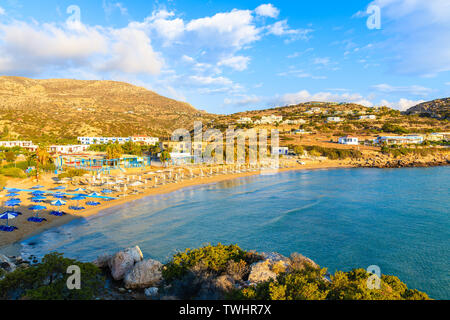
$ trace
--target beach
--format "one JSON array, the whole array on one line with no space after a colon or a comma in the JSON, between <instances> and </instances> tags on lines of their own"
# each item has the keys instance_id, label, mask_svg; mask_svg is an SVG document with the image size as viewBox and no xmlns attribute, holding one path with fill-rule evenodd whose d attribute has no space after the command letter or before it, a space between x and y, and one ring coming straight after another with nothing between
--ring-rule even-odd
<instances>
[{"instance_id":1,"label":"beach","mask_svg":"<svg viewBox=\"0 0 450 320\"><path fill-rule=\"evenodd\" d=\"M68 214L60 217L50 215L48 212L54 209L50 204L43 204L48 208L38 214L48 220L38 224L27 221L28 218L35 214L25 209L29 206L33 204L24 193L21 193L22 205L15 210L24 213L10 222L19 229L10 233L1 232L0 237L0 250L12 253L17 254L17 243L23 240L38 234L46 230L63 225L75 219L84 218L95 215L100 211L150 196L170 193L183 188L200 185L216 183L227 180L261 174L261 171L251 171L253 172L231 173L221 174L208 177L196 177L192 179L167 184L146 190L142 193L135 195L128 195L125 197L110 201L100 201L101 205L94 207L89 207L85 210L76 212L63 207L60 209ZM350 161L339 160L323 160L319 161L307 161L303 166L297 163L287 168L275 170L278 172L297 170L304 170L353 167ZM8 188L13 188L28 189L37 184L32 178L25 180L11 180L7 185ZM45 187L40 190L49 190L57 186L54 180L55 175L42 175L39 184ZM5 191L2 191L2 202L6 201L5 195Z\"/></svg>"}]
</instances>

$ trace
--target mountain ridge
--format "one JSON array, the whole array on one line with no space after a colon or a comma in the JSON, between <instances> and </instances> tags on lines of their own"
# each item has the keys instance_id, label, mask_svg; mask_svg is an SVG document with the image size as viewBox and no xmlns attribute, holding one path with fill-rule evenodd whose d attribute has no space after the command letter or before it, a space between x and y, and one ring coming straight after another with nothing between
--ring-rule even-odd
<instances>
[{"instance_id":1,"label":"mountain ridge","mask_svg":"<svg viewBox=\"0 0 450 320\"><path fill-rule=\"evenodd\" d=\"M421 103L410 108L404 112L407 115L417 115L434 118L442 120L450 119L450 97L448 98L442 98L429 101Z\"/></svg>"},{"instance_id":2,"label":"mountain ridge","mask_svg":"<svg viewBox=\"0 0 450 320\"><path fill-rule=\"evenodd\" d=\"M123 82L106 80L43 79L33 79L21 77L0 76L0 130L7 131L16 138L29 139L41 135L45 141L50 136L59 136L61 141L74 141L75 137L84 135L127 136L141 134L163 136L168 135L175 129L184 127L189 129L195 119L202 119L208 122L216 116L196 109L192 105L162 96L145 88Z\"/></svg>"}]
</instances>

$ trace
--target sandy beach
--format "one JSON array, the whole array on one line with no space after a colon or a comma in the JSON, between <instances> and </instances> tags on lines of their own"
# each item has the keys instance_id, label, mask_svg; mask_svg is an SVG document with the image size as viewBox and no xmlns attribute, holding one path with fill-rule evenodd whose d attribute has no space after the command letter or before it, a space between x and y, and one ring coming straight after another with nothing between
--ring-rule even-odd
<instances>
[{"instance_id":1,"label":"sandy beach","mask_svg":"<svg viewBox=\"0 0 450 320\"><path fill-rule=\"evenodd\" d=\"M24 213L15 219L10 221L10 224L19 228L16 231L9 233L4 232L0 233L0 250L7 251L11 254L17 254L18 242L47 230L67 223L75 219L92 216L105 209L150 196L170 193L186 187L215 183L232 179L261 174L261 171L226 174L222 174L209 177L196 177L189 180L185 180L175 183L171 183L146 190L142 193L135 195L128 195L125 197L110 201L100 201L101 205L94 207L88 207L84 210L78 212L67 209L70 204L70 200L68 200L68 205L60 209L68 214L61 217L50 215L49 212L54 209L49 202L56 199L50 199L42 204L48 208L38 214L48 220L39 224L27 221L27 219L36 214L26 209L33 204L30 199L30 195L23 192L20 193L22 202L21 207L17 207L16 211ZM321 162L315 161L308 162L304 165L297 165L287 168L276 170L280 172L295 170L338 168L352 167L349 162L343 161L338 161L326 160ZM7 187L12 188L29 189L37 183L33 179L21 180L12 180L8 181ZM46 175L41 177L39 184L45 187L40 190L49 190L57 186L54 180L55 175ZM6 200L5 195L7 191L2 191L1 197L2 203ZM71 189L75 189L77 187L68 187L65 192L70 193ZM84 205L82 201L79 205Z\"/></svg>"}]
</instances>

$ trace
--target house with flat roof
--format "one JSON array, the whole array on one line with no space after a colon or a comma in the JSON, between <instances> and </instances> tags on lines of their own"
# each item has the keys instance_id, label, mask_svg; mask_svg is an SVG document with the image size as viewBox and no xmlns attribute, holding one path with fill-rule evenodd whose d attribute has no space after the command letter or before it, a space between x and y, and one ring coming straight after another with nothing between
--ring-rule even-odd
<instances>
[{"instance_id":1,"label":"house with flat roof","mask_svg":"<svg viewBox=\"0 0 450 320\"><path fill-rule=\"evenodd\" d=\"M0 141L0 147L11 148L16 147L20 147L26 149L30 151L36 151L38 147L39 146L35 145L32 141Z\"/></svg>"},{"instance_id":2,"label":"house with flat roof","mask_svg":"<svg viewBox=\"0 0 450 320\"><path fill-rule=\"evenodd\" d=\"M343 120L339 117L328 117L326 121L327 123L336 122L342 122Z\"/></svg>"},{"instance_id":3,"label":"house with flat roof","mask_svg":"<svg viewBox=\"0 0 450 320\"><path fill-rule=\"evenodd\" d=\"M358 145L359 143L359 139L357 137L347 136L343 136L345 137L340 137L338 141L340 143L338 144L351 145Z\"/></svg>"},{"instance_id":4,"label":"house with flat roof","mask_svg":"<svg viewBox=\"0 0 450 320\"><path fill-rule=\"evenodd\" d=\"M51 153L66 154L75 154L85 152L89 147L89 145L50 145L52 146L48 147L48 151Z\"/></svg>"},{"instance_id":5,"label":"house with flat roof","mask_svg":"<svg viewBox=\"0 0 450 320\"><path fill-rule=\"evenodd\" d=\"M273 154L284 155L288 155L289 151L289 148L287 147L272 147L271 149L271 153Z\"/></svg>"},{"instance_id":6,"label":"house with flat roof","mask_svg":"<svg viewBox=\"0 0 450 320\"><path fill-rule=\"evenodd\" d=\"M248 117L243 117L239 119L236 122L239 124L249 124L253 123L252 119Z\"/></svg>"},{"instance_id":7,"label":"house with flat roof","mask_svg":"<svg viewBox=\"0 0 450 320\"><path fill-rule=\"evenodd\" d=\"M405 136L380 136L375 139L375 143L380 144L394 145L395 144L401 145L404 144L419 144L423 143L424 139L422 136L418 135L409 135Z\"/></svg>"},{"instance_id":8,"label":"house with flat roof","mask_svg":"<svg viewBox=\"0 0 450 320\"><path fill-rule=\"evenodd\" d=\"M374 115L363 115L359 117L359 120L376 120L376 116Z\"/></svg>"}]
</instances>

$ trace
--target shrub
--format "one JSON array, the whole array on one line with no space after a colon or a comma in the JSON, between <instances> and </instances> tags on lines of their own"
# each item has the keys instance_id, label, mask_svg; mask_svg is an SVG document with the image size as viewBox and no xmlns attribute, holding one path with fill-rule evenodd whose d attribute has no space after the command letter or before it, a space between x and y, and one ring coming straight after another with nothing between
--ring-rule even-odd
<instances>
[{"instance_id":1,"label":"shrub","mask_svg":"<svg viewBox=\"0 0 450 320\"><path fill-rule=\"evenodd\" d=\"M425 293L415 290L408 289L407 286L396 277L392 276L382 275L380 282L380 289L369 289L366 282L371 275L363 269L356 269L349 272L345 272L337 271L330 281L326 279L326 269L317 268L307 264L302 269L280 274L276 280L272 280L261 283L254 287L250 287L239 290L235 290L230 296L234 299L269 300L428 300L429 298Z\"/></svg>"},{"instance_id":2,"label":"shrub","mask_svg":"<svg viewBox=\"0 0 450 320\"><path fill-rule=\"evenodd\" d=\"M90 263L82 263L72 259L64 258L62 254L54 252L46 255L39 264L24 269L20 268L6 275L3 280L0 280L0 298L5 299L22 299L45 300L86 300L93 299L104 285L105 280L101 275L100 269ZM66 285L67 280L70 275L66 273L68 266L76 265L80 267L81 271L81 290L69 290Z\"/></svg>"},{"instance_id":3,"label":"shrub","mask_svg":"<svg viewBox=\"0 0 450 320\"><path fill-rule=\"evenodd\" d=\"M1 168L0 170L0 174L1 174L8 177L19 178L26 178L26 174L25 173L22 169L13 167L8 167L10 168Z\"/></svg>"},{"instance_id":4,"label":"shrub","mask_svg":"<svg viewBox=\"0 0 450 320\"><path fill-rule=\"evenodd\" d=\"M188 249L173 256L172 260L163 267L162 273L165 280L170 283L176 279L180 279L195 267L202 266L204 269L217 275L226 272L228 264L231 261L239 264L241 260L248 264L254 260L254 255L246 253L236 245L223 245L219 243L217 246L213 246L209 245L199 249Z\"/></svg>"},{"instance_id":5,"label":"shrub","mask_svg":"<svg viewBox=\"0 0 450 320\"><path fill-rule=\"evenodd\" d=\"M62 179L65 178L70 178L82 176L87 173L88 173L88 171L81 169L69 169L69 170L58 175L58 178Z\"/></svg>"}]
</instances>

